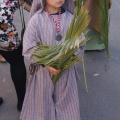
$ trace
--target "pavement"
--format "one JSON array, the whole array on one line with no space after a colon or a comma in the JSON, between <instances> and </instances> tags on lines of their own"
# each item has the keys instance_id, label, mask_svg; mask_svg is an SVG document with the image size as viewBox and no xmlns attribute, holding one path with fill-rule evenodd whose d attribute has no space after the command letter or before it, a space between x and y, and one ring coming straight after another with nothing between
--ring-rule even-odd
<instances>
[{"instance_id":1,"label":"pavement","mask_svg":"<svg viewBox=\"0 0 120 120\"><path fill-rule=\"evenodd\" d=\"M120 120L120 35L120 0L114 0L113 3L112 7L110 11L111 15L110 30L109 38L110 44L110 50L111 58L109 61L107 57L106 51L95 51L85 52L85 64L86 72L88 87L88 94L85 90L85 86L83 76L82 65L80 62L77 66L79 75L78 84L79 93L80 101L80 108L82 120ZM16 106L17 100L15 90L10 76L9 65L8 63L0 63L0 94L4 99L4 103L0 107L0 120L19 120L19 118L20 112L17 111ZM15 15L15 17L14 21L16 25L19 32L20 33L21 28L21 24L18 10ZM29 73L28 69L29 63L30 62L25 59L25 61L27 69L28 76L29 78ZM27 23L28 20L28 14L29 13L25 12L25 17Z\"/></svg>"}]
</instances>

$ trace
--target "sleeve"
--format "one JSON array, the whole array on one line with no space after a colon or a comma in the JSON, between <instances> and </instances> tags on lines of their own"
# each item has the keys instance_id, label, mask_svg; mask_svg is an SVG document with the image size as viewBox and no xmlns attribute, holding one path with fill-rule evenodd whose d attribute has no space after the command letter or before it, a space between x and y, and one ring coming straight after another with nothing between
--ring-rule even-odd
<instances>
[{"instance_id":1,"label":"sleeve","mask_svg":"<svg viewBox=\"0 0 120 120\"><path fill-rule=\"evenodd\" d=\"M83 57L84 55L85 48L86 44L83 44L75 53L76 56L78 53L79 58ZM83 41L85 38L84 34L82 32L81 36L80 41Z\"/></svg>"},{"instance_id":2,"label":"sleeve","mask_svg":"<svg viewBox=\"0 0 120 120\"><path fill-rule=\"evenodd\" d=\"M37 46L36 42L40 41L38 37L37 36L37 28L38 18L36 13L30 20L28 23L27 27L24 34L23 41L23 55L29 60L33 63L34 63L34 56L32 54L35 49L39 49Z\"/></svg>"},{"instance_id":3,"label":"sleeve","mask_svg":"<svg viewBox=\"0 0 120 120\"><path fill-rule=\"evenodd\" d=\"M19 8L20 4L19 5L19 0L12 0L11 5L10 5L13 13Z\"/></svg>"}]
</instances>

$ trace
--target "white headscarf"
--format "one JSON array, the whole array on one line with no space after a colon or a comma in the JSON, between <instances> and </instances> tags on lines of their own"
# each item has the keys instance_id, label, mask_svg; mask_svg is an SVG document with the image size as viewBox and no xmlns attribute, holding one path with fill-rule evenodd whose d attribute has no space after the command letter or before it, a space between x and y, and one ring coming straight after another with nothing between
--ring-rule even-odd
<instances>
[{"instance_id":1,"label":"white headscarf","mask_svg":"<svg viewBox=\"0 0 120 120\"><path fill-rule=\"evenodd\" d=\"M31 6L30 17L29 15L30 19L36 12L42 12L42 10L43 10L45 6L45 1L47 0L33 0L32 7ZM65 0L65 4L64 2L63 8L71 12L72 14L74 10L74 4L73 0Z\"/></svg>"}]
</instances>

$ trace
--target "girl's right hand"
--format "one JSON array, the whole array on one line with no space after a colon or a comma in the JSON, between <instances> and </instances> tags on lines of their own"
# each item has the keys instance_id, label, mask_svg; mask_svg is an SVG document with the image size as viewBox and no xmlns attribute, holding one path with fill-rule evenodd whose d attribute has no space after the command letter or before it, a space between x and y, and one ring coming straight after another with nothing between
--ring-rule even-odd
<instances>
[{"instance_id":1,"label":"girl's right hand","mask_svg":"<svg viewBox=\"0 0 120 120\"><path fill-rule=\"evenodd\" d=\"M58 75L60 72L60 70L58 70L52 67L48 67L49 72L53 74L54 75Z\"/></svg>"}]
</instances>

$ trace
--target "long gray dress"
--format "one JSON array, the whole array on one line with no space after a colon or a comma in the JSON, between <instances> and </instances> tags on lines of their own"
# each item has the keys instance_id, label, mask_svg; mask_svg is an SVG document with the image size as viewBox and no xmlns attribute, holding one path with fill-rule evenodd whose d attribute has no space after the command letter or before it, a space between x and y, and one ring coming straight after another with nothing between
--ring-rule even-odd
<instances>
[{"instance_id":1,"label":"long gray dress","mask_svg":"<svg viewBox=\"0 0 120 120\"><path fill-rule=\"evenodd\" d=\"M51 80L52 75L49 73L48 69L43 69L39 64L38 66L40 70L32 75L30 77L23 106L20 118L22 119L20 120L80 120L79 102L77 86L76 81L76 72L74 67L72 67L64 73L57 83L54 86ZM40 13L39 12L34 15L33 16L29 22L24 36L23 47L23 55L32 62L34 61L34 57L32 55L33 49L37 49L36 42L41 42L44 44L51 45L55 45L62 41L64 41L66 33L67 30L70 24L72 18L72 14L71 13L67 11L62 14L61 17L60 29L61 31L60 33L62 34L63 38L61 41L57 41L56 42L55 37L57 34L55 25L51 19L47 12L44 11ZM81 52L82 54L83 50L82 47L76 52ZM54 19L55 17L57 20L58 15L54 15Z\"/></svg>"}]
</instances>

